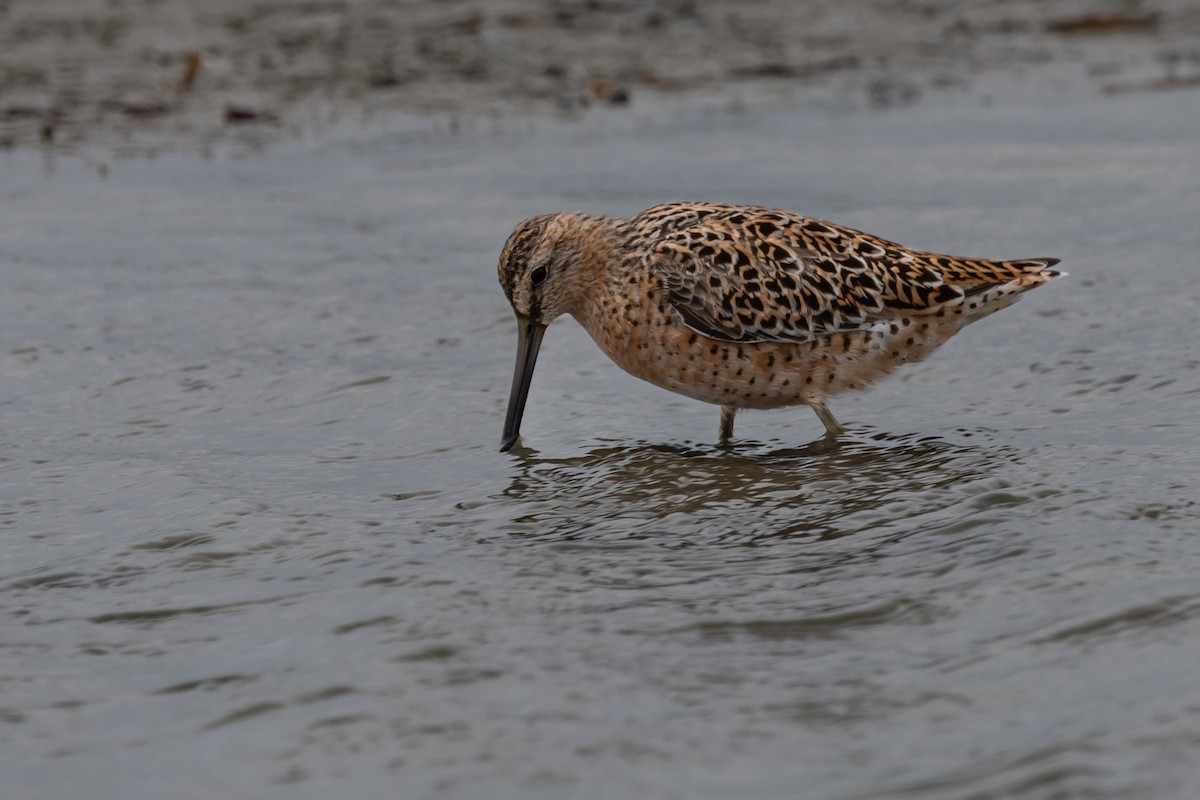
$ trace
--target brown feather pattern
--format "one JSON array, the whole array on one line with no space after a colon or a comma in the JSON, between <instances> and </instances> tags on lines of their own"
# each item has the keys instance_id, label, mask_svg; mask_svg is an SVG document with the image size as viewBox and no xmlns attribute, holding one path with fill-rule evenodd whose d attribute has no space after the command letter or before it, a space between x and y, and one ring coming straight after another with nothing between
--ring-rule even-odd
<instances>
[{"instance_id":1,"label":"brown feather pattern","mask_svg":"<svg viewBox=\"0 0 1200 800\"><path fill-rule=\"evenodd\" d=\"M769 208L725 205L672 203L653 207L628 220L635 234L653 256L653 267L667 285L670 303L689 327L714 338L733 342L806 341L836 333L875 328L897 317L925 315L962 304L966 298L1024 277L1048 279L1060 274L1050 268L1058 259L1003 261L963 258L908 249L896 243L854 229Z\"/></svg>"}]
</instances>

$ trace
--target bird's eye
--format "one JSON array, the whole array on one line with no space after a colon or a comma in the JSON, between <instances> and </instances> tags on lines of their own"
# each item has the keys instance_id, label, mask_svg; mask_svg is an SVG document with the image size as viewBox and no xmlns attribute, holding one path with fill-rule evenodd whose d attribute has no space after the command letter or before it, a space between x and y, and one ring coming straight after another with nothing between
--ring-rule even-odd
<instances>
[{"instance_id":1,"label":"bird's eye","mask_svg":"<svg viewBox=\"0 0 1200 800\"><path fill-rule=\"evenodd\" d=\"M531 280L533 285L537 285L543 282L547 277L547 270L545 266L539 266L530 273Z\"/></svg>"}]
</instances>

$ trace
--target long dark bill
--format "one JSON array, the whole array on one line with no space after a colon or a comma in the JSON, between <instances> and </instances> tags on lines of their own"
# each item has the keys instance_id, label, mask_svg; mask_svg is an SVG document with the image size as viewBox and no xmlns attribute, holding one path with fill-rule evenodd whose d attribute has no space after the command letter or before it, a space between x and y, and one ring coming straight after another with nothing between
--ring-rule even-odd
<instances>
[{"instance_id":1,"label":"long dark bill","mask_svg":"<svg viewBox=\"0 0 1200 800\"><path fill-rule=\"evenodd\" d=\"M507 452L515 445L519 437L519 430L527 399L536 360L546 326L518 314L518 347L513 379L503 432L500 452Z\"/></svg>"}]
</instances>

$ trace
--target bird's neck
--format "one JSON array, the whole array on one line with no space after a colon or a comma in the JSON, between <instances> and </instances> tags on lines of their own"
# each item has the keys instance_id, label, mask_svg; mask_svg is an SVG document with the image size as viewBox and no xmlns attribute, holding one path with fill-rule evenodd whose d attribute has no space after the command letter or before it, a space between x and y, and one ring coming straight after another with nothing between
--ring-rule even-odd
<instances>
[{"instance_id":1,"label":"bird's neck","mask_svg":"<svg viewBox=\"0 0 1200 800\"><path fill-rule=\"evenodd\" d=\"M605 298L613 295L613 287L629 279L636 261L630 249L628 233L621 224L625 221L601 216L580 214L571 216L571 246L574 251L573 258L572 295L567 311L587 327L595 316L606 312Z\"/></svg>"}]
</instances>

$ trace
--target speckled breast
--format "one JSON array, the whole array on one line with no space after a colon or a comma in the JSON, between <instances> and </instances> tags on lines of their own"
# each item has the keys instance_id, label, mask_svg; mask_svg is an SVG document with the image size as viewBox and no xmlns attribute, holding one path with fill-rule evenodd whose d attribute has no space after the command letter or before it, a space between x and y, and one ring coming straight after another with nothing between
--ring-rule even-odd
<instances>
[{"instance_id":1,"label":"speckled breast","mask_svg":"<svg viewBox=\"0 0 1200 800\"><path fill-rule=\"evenodd\" d=\"M656 285L644 292L634 283L629 297L596 304L578 318L602 350L627 372L661 387L704 402L735 407L764 409L806 403L819 403L841 391L864 388L902 363L923 359L954 332L944 325L931 325L928 320L905 319L886 331L857 330L825 337L809 342L763 342L743 343L715 340L688 328L667 303L664 289Z\"/></svg>"}]
</instances>

